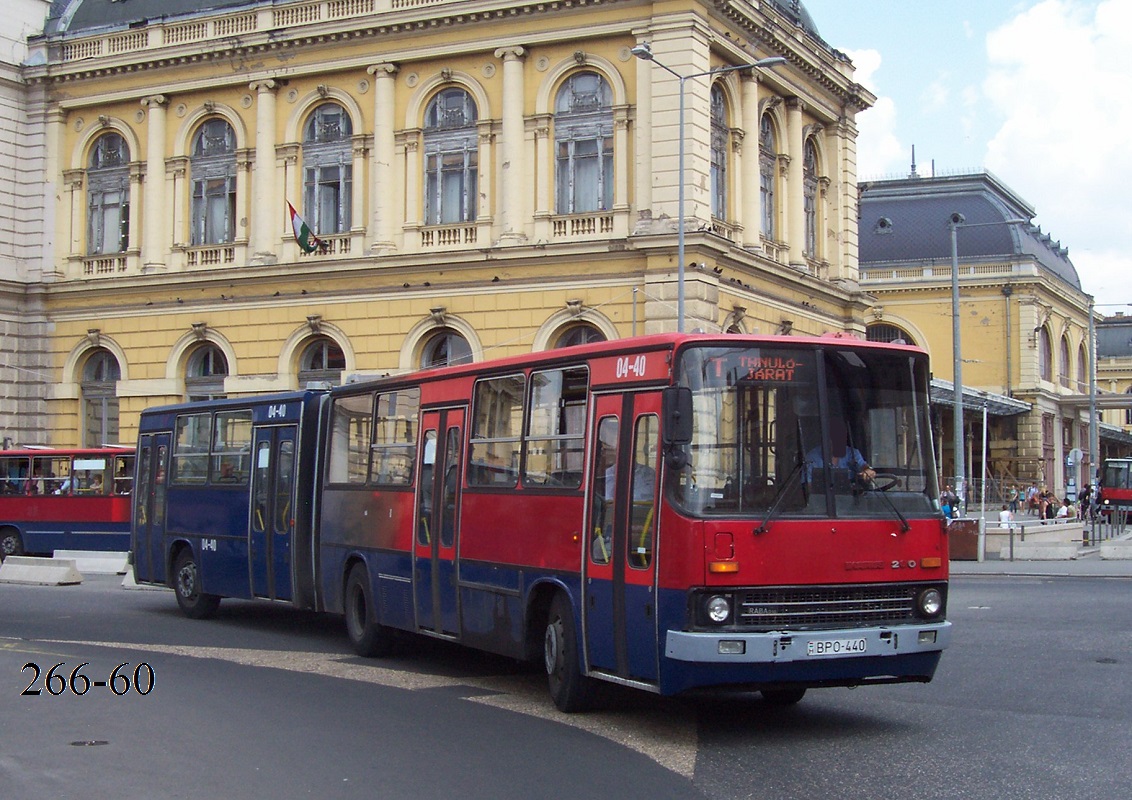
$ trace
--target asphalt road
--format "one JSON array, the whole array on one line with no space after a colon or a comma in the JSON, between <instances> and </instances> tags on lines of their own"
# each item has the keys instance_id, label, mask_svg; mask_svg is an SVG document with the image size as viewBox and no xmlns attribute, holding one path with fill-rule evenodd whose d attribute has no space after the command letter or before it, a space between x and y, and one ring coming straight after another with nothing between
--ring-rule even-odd
<instances>
[{"instance_id":1,"label":"asphalt road","mask_svg":"<svg viewBox=\"0 0 1132 800\"><path fill-rule=\"evenodd\" d=\"M953 581L949 608L956 635L932 684L813 691L795 708L775 710L751 695L712 695L669 699L611 687L597 713L566 716L554 710L537 670L454 646L411 638L388 660L360 660L350 652L340 620L262 603L224 601L217 619L199 623L181 617L169 592L120 589L116 578L96 576L75 587L0 586L0 798L408 798L804 798L1115 798L1129 796L1132 776L1128 739L1132 718L1132 579L958 576ZM84 661L73 686L45 676L54 664L66 679Z\"/></svg>"}]
</instances>

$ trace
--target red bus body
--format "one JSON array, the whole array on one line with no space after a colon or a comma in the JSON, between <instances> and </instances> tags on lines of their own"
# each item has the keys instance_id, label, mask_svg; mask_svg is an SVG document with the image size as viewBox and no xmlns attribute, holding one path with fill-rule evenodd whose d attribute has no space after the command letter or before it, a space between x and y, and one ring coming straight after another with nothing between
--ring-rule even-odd
<instances>
[{"instance_id":1,"label":"red bus body","mask_svg":"<svg viewBox=\"0 0 1132 800\"><path fill-rule=\"evenodd\" d=\"M130 493L134 476L133 447L59 449L51 448L0 451L0 556L27 554L51 554L54 550L125 551L130 550Z\"/></svg>"},{"instance_id":2,"label":"red bus body","mask_svg":"<svg viewBox=\"0 0 1132 800\"><path fill-rule=\"evenodd\" d=\"M1122 459L1106 459L1103 464L1100 489L1101 493L1100 508L1102 513L1122 512L1126 513L1132 510L1132 459L1124 458Z\"/></svg>"},{"instance_id":3,"label":"red bus body","mask_svg":"<svg viewBox=\"0 0 1132 800\"><path fill-rule=\"evenodd\" d=\"M926 353L916 348L847 339L666 334L585 345L255 401L226 400L147 410L140 425L139 497L149 521L134 536L137 580L172 585L186 614L206 617L222 596L280 598L303 608L344 614L354 648L364 656L387 653L395 631L407 631L547 664L551 693L562 710L581 708L595 679L668 694L704 687L742 687L790 703L810 687L930 680L951 635L946 615L948 552L931 447ZM176 459L220 459L244 444L196 441L186 431L220 428L239 414L248 420L244 441L259 446L255 475L239 489L200 475L181 481ZM271 493L293 519L273 540L258 539ZM272 549L289 554L269 579L255 580ZM269 448L274 439L295 443L294 467ZM239 499L219 524L204 511Z\"/></svg>"}]
</instances>

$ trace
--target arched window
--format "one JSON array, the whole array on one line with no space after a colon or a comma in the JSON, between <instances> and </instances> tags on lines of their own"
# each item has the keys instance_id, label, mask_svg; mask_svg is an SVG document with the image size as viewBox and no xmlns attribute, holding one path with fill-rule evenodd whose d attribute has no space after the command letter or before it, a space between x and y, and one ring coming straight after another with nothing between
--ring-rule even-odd
<instances>
[{"instance_id":1,"label":"arched window","mask_svg":"<svg viewBox=\"0 0 1132 800\"><path fill-rule=\"evenodd\" d=\"M455 331L449 328L441 328L431 335L423 347L420 365L423 369L471 363L471 350L465 338Z\"/></svg>"},{"instance_id":2,"label":"arched window","mask_svg":"<svg viewBox=\"0 0 1132 800\"><path fill-rule=\"evenodd\" d=\"M477 215L478 148L477 121L477 109L470 94L460 87L443 89L426 106L423 137L425 154L425 189L424 208L425 224L432 225L474 221Z\"/></svg>"},{"instance_id":3,"label":"arched window","mask_svg":"<svg viewBox=\"0 0 1132 800\"><path fill-rule=\"evenodd\" d=\"M1070 377L1071 373L1070 368L1070 346L1067 337L1062 336L1060 344L1059 353L1058 373L1060 385L1067 388L1071 386Z\"/></svg>"},{"instance_id":4,"label":"arched window","mask_svg":"<svg viewBox=\"0 0 1132 800\"><path fill-rule=\"evenodd\" d=\"M818 168L817 149L813 139L809 138L805 143L803 165L804 239L804 256L814 259L819 258L818 242Z\"/></svg>"},{"instance_id":5,"label":"arched window","mask_svg":"<svg viewBox=\"0 0 1132 800\"><path fill-rule=\"evenodd\" d=\"M228 243L234 240L236 213L236 162L234 129L225 119L211 117L198 128L193 140L190 163L192 193L190 243L194 245L202 245Z\"/></svg>"},{"instance_id":6,"label":"arched window","mask_svg":"<svg viewBox=\"0 0 1132 800\"><path fill-rule=\"evenodd\" d=\"M612 208L613 199L613 132L612 91L606 80L596 72L573 73L565 82L557 94L554 120L556 155L556 208L558 214L585 213Z\"/></svg>"},{"instance_id":7,"label":"arched window","mask_svg":"<svg viewBox=\"0 0 1132 800\"><path fill-rule=\"evenodd\" d=\"M318 337L310 342L303 350L300 356L298 380L300 388L322 387L328 385L339 385L341 381L341 373L346 367L346 361L342 350L335 341L327 337Z\"/></svg>"},{"instance_id":8,"label":"arched window","mask_svg":"<svg viewBox=\"0 0 1132 800\"><path fill-rule=\"evenodd\" d=\"M120 366L115 356L103 347L92 351L83 366L81 386L83 417L83 446L88 447L100 447L106 444L119 444L119 401L116 395L116 383L121 377Z\"/></svg>"},{"instance_id":9,"label":"arched window","mask_svg":"<svg viewBox=\"0 0 1132 800\"><path fill-rule=\"evenodd\" d=\"M125 252L129 245L129 149L124 139L119 133L106 133L96 140L92 149L87 171L88 201L88 220L87 251L90 255Z\"/></svg>"},{"instance_id":10,"label":"arched window","mask_svg":"<svg viewBox=\"0 0 1132 800\"><path fill-rule=\"evenodd\" d=\"M1088 392L1090 385L1088 363L1088 358L1085 345L1081 344L1078 349L1077 364L1077 391L1081 393Z\"/></svg>"},{"instance_id":11,"label":"arched window","mask_svg":"<svg viewBox=\"0 0 1132 800\"><path fill-rule=\"evenodd\" d=\"M185 379L187 400L191 402L225 397L224 380L228 373L228 364L223 352L215 344L205 344L195 349L189 356Z\"/></svg>"},{"instance_id":12,"label":"arched window","mask_svg":"<svg viewBox=\"0 0 1132 800\"><path fill-rule=\"evenodd\" d=\"M1042 380L1052 381L1052 344L1048 329L1043 326L1038 332L1039 340L1039 375Z\"/></svg>"},{"instance_id":13,"label":"arched window","mask_svg":"<svg viewBox=\"0 0 1132 800\"><path fill-rule=\"evenodd\" d=\"M777 160L777 155L774 130L770 115L763 115L760 121L759 140L760 190L761 214L760 229L763 236L773 240L777 234L775 222L777 215L775 193Z\"/></svg>"},{"instance_id":14,"label":"arched window","mask_svg":"<svg viewBox=\"0 0 1132 800\"><path fill-rule=\"evenodd\" d=\"M351 225L352 152L351 148L352 122L346 110L336 103L325 103L314 110L308 119L304 129L302 149L304 176L304 212L315 234L326 235L347 232Z\"/></svg>"},{"instance_id":15,"label":"arched window","mask_svg":"<svg viewBox=\"0 0 1132 800\"><path fill-rule=\"evenodd\" d=\"M867 326L866 333L867 340L872 342L891 343L897 343L914 345L915 343L912 337L905 331L897 326L885 323L875 323Z\"/></svg>"},{"instance_id":16,"label":"arched window","mask_svg":"<svg viewBox=\"0 0 1132 800\"><path fill-rule=\"evenodd\" d=\"M553 347L560 348L591 343L607 341L605 335L593 325L583 323L569 327L559 334Z\"/></svg>"},{"instance_id":17,"label":"arched window","mask_svg":"<svg viewBox=\"0 0 1132 800\"><path fill-rule=\"evenodd\" d=\"M718 83L711 88L711 172L710 176L711 194L711 216L726 221L728 215L727 196L729 126L727 122L727 109L723 90Z\"/></svg>"}]
</instances>

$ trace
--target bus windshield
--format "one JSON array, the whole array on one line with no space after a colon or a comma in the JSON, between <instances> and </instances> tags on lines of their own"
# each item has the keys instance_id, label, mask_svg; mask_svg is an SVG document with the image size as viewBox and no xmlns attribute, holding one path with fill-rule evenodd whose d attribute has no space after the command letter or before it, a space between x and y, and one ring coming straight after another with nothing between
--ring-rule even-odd
<instances>
[{"instance_id":1,"label":"bus windshield","mask_svg":"<svg viewBox=\"0 0 1132 800\"><path fill-rule=\"evenodd\" d=\"M695 516L738 515L788 517L925 517L940 513L929 429L927 360L922 354L837 346L825 349L791 346L785 342L780 346L691 346L680 352L677 365L677 384L691 388L693 399L693 437L686 449L686 466L672 471L669 486L674 504Z\"/></svg>"}]
</instances>

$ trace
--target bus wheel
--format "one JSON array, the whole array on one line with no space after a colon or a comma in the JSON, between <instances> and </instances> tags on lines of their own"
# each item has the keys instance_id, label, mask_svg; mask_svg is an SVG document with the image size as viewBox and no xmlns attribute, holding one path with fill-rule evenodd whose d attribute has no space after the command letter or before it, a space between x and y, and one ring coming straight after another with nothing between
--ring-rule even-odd
<instances>
[{"instance_id":1,"label":"bus wheel","mask_svg":"<svg viewBox=\"0 0 1132 800\"><path fill-rule=\"evenodd\" d=\"M361 657L382 657L390 655L392 648L392 631L376 622L376 609L372 601L367 569L363 563L357 563L352 567L347 580L345 594L345 611L347 631L355 652Z\"/></svg>"},{"instance_id":2,"label":"bus wheel","mask_svg":"<svg viewBox=\"0 0 1132 800\"><path fill-rule=\"evenodd\" d=\"M193 619L204 619L212 616L216 611L220 603L220 596L201 592L199 571L190 550L186 548L177 555L173 571L173 586L178 604L185 615Z\"/></svg>"},{"instance_id":3,"label":"bus wheel","mask_svg":"<svg viewBox=\"0 0 1132 800\"><path fill-rule=\"evenodd\" d=\"M793 705L801 701L806 693L806 688L786 688L782 689L765 689L760 691L760 693L767 704L779 707Z\"/></svg>"},{"instance_id":4,"label":"bus wheel","mask_svg":"<svg viewBox=\"0 0 1132 800\"><path fill-rule=\"evenodd\" d=\"M562 711L568 713L586 710L590 704L594 680L581 673L578 642L572 609L564 593L558 592L550 607L545 636L545 663L550 694L556 706Z\"/></svg>"},{"instance_id":5,"label":"bus wheel","mask_svg":"<svg viewBox=\"0 0 1132 800\"><path fill-rule=\"evenodd\" d=\"M17 556L22 555L24 551L19 532L12 528L7 528L0 532L0 561L10 556Z\"/></svg>"}]
</instances>

